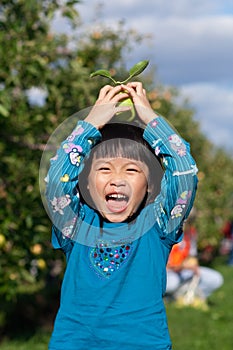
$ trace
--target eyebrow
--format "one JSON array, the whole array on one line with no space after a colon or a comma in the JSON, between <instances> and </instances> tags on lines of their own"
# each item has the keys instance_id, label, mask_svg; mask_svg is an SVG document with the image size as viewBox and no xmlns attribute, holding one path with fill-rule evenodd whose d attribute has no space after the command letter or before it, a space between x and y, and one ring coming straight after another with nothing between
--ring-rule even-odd
<instances>
[{"instance_id":1,"label":"eyebrow","mask_svg":"<svg viewBox=\"0 0 233 350\"><path fill-rule=\"evenodd\" d=\"M114 157L116 158L112 157L114 158L101 158L93 159L93 162L97 163L95 164L102 163L110 163L116 159L123 158L129 160L124 164L128 165L126 164L134 164L136 165L140 163L143 164L147 165L143 162L144 161L136 160L132 159L123 157Z\"/></svg>"},{"instance_id":2,"label":"eyebrow","mask_svg":"<svg viewBox=\"0 0 233 350\"><path fill-rule=\"evenodd\" d=\"M133 166L133 165L139 168L143 171L145 171L147 169L149 171L147 164L142 161L138 160L131 159L125 158L123 158L128 160L129 161L125 163L124 166ZM93 159L93 161L92 165L96 166L95 167L100 165L102 164L111 165L112 161L114 161L114 159L120 158L122 157L116 157L114 158L101 158Z\"/></svg>"}]
</instances>

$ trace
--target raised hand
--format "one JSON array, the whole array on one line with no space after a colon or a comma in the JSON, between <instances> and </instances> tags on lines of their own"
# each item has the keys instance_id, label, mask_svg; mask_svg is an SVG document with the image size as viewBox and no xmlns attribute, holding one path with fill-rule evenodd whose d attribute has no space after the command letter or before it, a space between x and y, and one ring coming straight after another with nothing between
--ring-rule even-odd
<instances>
[{"instance_id":1,"label":"raised hand","mask_svg":"<svg viewBox=\"0 0 233 350\"><path fill-rule=\"evenodd\" d=\"M152 120L158 116L153 110L149 102L146 94L146 90L143 87L142 83L140 82L131 82L126 85L122 85L123 90L128 93L132 100L135 108L140 119L146 124L147 124Z\"/></svg>"},{"instance_id":2,"label":"raised hand","mask_svg":"<svg viewBox=\"0 0 233 350\"><path fill-rule=\"evenodd\" d=\"M124 91L123 85L119 85L114 87L107 85L101 89L97 100L95 104L88 115L85 121L90 123L98 129L99 129L109 122L116 113L126 111L130 109L130 107L124 106L117 106L119 102L129 97L128 91Z\"/></svg>"}]
</instances>

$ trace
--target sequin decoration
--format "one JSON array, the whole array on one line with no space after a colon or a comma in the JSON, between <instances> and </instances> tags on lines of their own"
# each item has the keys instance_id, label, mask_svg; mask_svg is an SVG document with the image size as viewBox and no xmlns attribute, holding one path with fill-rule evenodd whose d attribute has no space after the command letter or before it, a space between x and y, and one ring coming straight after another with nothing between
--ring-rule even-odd
<instances>
[{"instance_id":1,"label":"sequin decoration","mask_svg":"<svg viewBox=\"0 0 233 350\"><path fill-rule=\"evenodd\" d=\"M132 243L123 244L123 245L115 247L108 247L105 243L100 243L99 245L92 249L90 254L90 258L92 265L95 269L98 274L106 278L110 278L112 274L120 268L126 261L130 254L132 250Z\"/></svg>"}]
</instances>

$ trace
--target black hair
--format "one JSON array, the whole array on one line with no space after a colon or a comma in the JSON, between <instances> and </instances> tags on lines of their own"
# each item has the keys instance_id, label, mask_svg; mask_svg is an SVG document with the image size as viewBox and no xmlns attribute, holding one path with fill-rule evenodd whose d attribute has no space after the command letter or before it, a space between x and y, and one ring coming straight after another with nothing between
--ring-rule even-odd
<instances>
[{"instance_id":1,"label":"black hair","mask_svg":"<svg viewBox=\"0 0 233 350\"><path fill-rule=\"evenodd\" d=\"M148 144L143 138L143 130L139 127L135 125L115 123L116 124L109 124L105 125L101 131L102 137L102 141L96 149L94 153L96 158L115 157L123 157L131 159L139 160L145 162L147 161L148 155L147 149L150 149ZM129 140L136 141L134 142L129 142Z\"/></svg>"},{"instance_id":2,"label":"black hair","mask_svg":"<svg viewBox=\"0 0 233 350\"><path fill-rule=\"evenodd\" d=\"M144 202L147 204L153 201L160 191L161 180L163 175L163 170L160 159L155 154L153 150L148 143L144 140L143 135L144 130L139 125L120 123L108 123L100 130L102 137L101 142L92 149L89 155L84 161L84 167L79 176L79 183L78 185L80 194L82 199L93 206L93 203L87 190L88 178L91 168L93 158L109 158L122 157L139 161L141 161L146 164L149 170L148 187L148 192Z\"/></svg>"}]
</instances>

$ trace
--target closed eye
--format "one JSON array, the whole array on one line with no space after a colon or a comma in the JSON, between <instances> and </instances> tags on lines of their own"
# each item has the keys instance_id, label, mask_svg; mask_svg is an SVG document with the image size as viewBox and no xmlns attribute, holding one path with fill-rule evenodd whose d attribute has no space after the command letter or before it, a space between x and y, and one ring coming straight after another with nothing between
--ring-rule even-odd
<instances>
[{"instance_id":1,"label":"closed eye","mask_svg":"<svg viewBox=\"0 0 233 350\"><path fill-rule=\"evenodd\" d=\"M133 172L131 173L136 172L136 173L141 171L138 170L140 169L134 168L127 168L127 172Z\"/></svg>"},{"instance_id":2,"label":"closed eye","mask_svg":"<svg viewBox=\"0 0 233 350\"><path fill-rule=\"evenodd\" d=\"M101 167L96 170L100 171L104 171L105 172L110 171L110 168L108 167Z\"/></svg>"}]
</instances>

